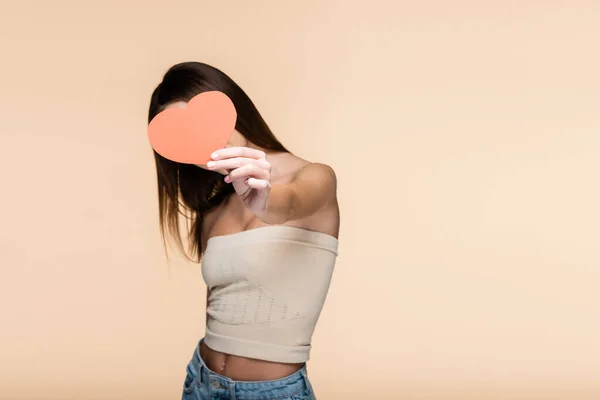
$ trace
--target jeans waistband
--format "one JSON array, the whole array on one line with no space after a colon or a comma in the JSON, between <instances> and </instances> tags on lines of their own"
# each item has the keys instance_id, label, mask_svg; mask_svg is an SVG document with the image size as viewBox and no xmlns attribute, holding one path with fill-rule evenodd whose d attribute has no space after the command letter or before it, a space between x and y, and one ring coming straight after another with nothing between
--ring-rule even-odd
<instances>
[{"instance_id":1,"label":"jeans waistband","mask_svg":"<svg viewBox=\"0 0 600 400\"><path fill-rule=\"evenodd\" d=\"M308 378L306 365L294 373L281 379L261 381L237 381L217 373L209 369L200 355L200 350L201 340L198 344L195 350L192 362L196 370L197 374L198 385L203 386L211 392L221 392L220 398L225 398L241 400L246 399L269 399L290 397L303 392L307 394L312 394L312 387Z\"/></svg>"}]
</instances>

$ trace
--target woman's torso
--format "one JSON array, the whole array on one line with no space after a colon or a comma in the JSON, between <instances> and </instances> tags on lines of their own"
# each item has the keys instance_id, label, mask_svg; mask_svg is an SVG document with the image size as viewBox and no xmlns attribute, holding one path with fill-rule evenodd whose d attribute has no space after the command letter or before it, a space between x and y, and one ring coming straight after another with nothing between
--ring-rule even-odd
<instances>
[{"instance_id":1,"label":"woman's torso","mask_svg":"<svg viewBox=\"0 0 600 400\"><path fill-rule=\"evenodd\" d=\"M201 355L209 369L235 380L242 381L254 381L279 379L290 375L299 370L303 364L288 364L254 359L222 353L209 348L206 344L202 343L200 349ZM205 215L202 230L202 248L206 249L207 242L211 237L227 235L267 226L248 210L236 194L233 194L227 199L219 207ZM291 222L284 225L325 233L337 238L339 231L339 209L337 201L333 201L314 215L304 219ZM287 171L278 178L272 180L272 185L288 183L299 169L309 163L291 155L281 155L278 157L287 157L286 163Z\"/></svg>"}]
</instances>

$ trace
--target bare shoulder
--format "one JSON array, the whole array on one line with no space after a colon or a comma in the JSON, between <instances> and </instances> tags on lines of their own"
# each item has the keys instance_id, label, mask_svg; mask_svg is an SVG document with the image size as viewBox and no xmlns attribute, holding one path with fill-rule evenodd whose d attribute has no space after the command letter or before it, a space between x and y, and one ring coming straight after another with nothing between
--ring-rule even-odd
<instances>
[{"instance_id":1,"label":"bare shoulder","mask_svg":"<svg viewBox=\"0 0 600 400\"><path fill-rule=\"evenodd\" d=\"M294 181L300 181L304 183L316 186L322 191L330 192L331 194L335 194L337 187L337 177L333 168L329 165L322 163L307 163L307 164L298 169L294 177Z\"/></svg>"},{"instance_id":2,"label":"bare shoulder","mask_svg":"<svg viewBox=\"0 0 600 400\"><path fill-rule=\"evenodd\" d=\"M277 155L273 161L277 162L278 175L273 184L285 184L294 194L294 208L299 211L298 216L286 224L289 225L321 232L336 236L339 228L339 208L337 196L337 176L333 167L327 164L305 160L291 153Z\"/></svg>"},{"instance_id":3,"label":"bare shoulder","mask_svg":"<svg viewBox=\"0 0 600 400\"><path fill-rule=\"evenodd\" d=\"M322 163L314 162L305 162L307 163L297 171L297 175L303 174L306 175L311 175L323 177L329 179L336 179L336 175L334 169L330 165Z\"/></svg>"},{"instance_id":4,"label":"bare shoulder","mask_svg":"<svg viewBox=\"0 0 600 400\"><path fill-rule=\"evenodd\" d=\"M295 225L304 228L325 233L335 237L339 235L340 215L337 194L337 178L336 173L333 168L329 165L321 163L308 163L298 170L294 176L295 189L303 195L298 197L303 199L304 204L309 204L315 211L313 214L299 221L295 221Z\"/></svg>"}]
</instances>

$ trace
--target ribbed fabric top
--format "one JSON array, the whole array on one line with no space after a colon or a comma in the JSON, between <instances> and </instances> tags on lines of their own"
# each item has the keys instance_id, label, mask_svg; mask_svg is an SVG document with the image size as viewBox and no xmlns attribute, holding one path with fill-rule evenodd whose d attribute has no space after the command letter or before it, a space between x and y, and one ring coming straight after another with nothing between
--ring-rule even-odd
<instances>
[{"instance_id":1,"label":"ribbed fabric top","mask_svg":"<svg viewBox=\"0 0 600 400\"><path fill-rule=\"evenodd\" d=\"M208 241L202 262L202 275L211 292L208 301L205 343L211 348L224 353L270 361L290 363L306 362L309 358L312 335L327 295L338 251L338 240L333 236L300 228L279 225L263 227L228 235L212 237Z\"/></svg>"}]
</instances>

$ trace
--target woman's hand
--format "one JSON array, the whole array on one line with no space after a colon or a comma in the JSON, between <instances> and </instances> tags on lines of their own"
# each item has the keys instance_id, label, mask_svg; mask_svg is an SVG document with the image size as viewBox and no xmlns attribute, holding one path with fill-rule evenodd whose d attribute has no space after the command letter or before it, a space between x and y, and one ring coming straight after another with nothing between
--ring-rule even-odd
<instances>
[{"instance_id":1,"label":"woman's hand","mask_svg":"<svg viewBox=\"0 0 600 400\"><path fill-rule=\"evenodd\" d=\"M232 147L219 150L213 153L211 157L213 161L207 162L207 167L211 170L226 170L225 182L232 184L237 194L242 200L247 208L256 213L260 213L265 211L269 194L271 190L271 164L267 161L265 152L259 150L245 147Z\"/></svg>"}]
</instances>

